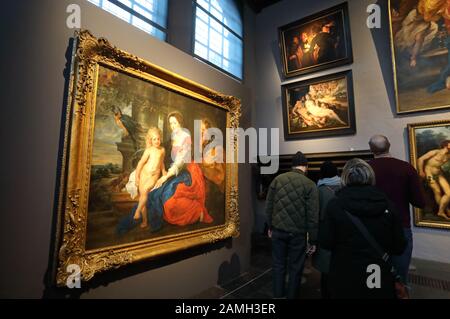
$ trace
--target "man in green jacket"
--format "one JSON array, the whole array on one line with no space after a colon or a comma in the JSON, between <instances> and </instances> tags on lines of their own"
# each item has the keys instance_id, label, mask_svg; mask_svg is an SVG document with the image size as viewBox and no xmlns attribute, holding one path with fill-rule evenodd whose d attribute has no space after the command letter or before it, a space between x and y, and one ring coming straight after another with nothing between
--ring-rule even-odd
<instances>
[{"instance_id":1,"label":"man in green jacket","mask_svg":"<svg viewBox=\"0 0 450 319\"><path fill-rule=\"evenodd\" d=\"M297 298L307 251L308 235L311 246L309 253L314 253L317 238L319 207L318 189L313 181L306 177L308 163L303 153L297 152L294 156L292 162L292 170L276 177L271 184L268 191L266 212L269 229L268 235L272 240L273 276L273 290L274 298L285 298L292 299ZM285 286L286 267L288 272L289 280L286 290Z\"/></svg>"}]
</instances>

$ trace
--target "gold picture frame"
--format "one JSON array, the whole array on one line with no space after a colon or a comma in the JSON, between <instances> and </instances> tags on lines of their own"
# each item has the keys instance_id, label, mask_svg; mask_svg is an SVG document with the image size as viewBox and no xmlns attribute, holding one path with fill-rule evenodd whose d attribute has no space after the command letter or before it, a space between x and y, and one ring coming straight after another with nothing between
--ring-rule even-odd
<instances>
[{"instance_id":1,"label":"gold picture frame","mask_svg":"<svg viewBox=\"0 0 450 319\"><path fill-rule=\"evenodd\" d=\"M68 269L69 265L78 265L82 281L88 281L97 273L142 260L156 257L199 245L211 243L239 235L237 146L237 136L231 129L230 140L234 143L225 151L235 159L224 165L225 169L222 180L223 212L222 222L201 225L173 226L177 230L163 235L142 235L139 240L134 240L112 244L101 244L87 249L88 232L90 227L90 204L89 199L92 195L93 179L93 154L96 150L97 137L100 118L96 117L101 102L105 100L101 95L104 78L114 77L131 81L141 87L163 93L173 99L168 102L155 93L152 108L166 107L166 111L173 111L175 107L170 107L170 101L177 100L183 101L192 106L186 114L190 116L214 114L219 114L226 128L239 128L240 100L234 97L221 94L150 63L115 47L103 38L97 39L87 30L77 31L75 37L64 131L64 143L61 162L60 190L58 196L58 220L56 224L55 265L53 272L56 286L65 286L68 277L71 273ZM111 122L123 115L115 111L114 115L107 113L102 117ZM129 134L120 141L110 144L118 146L124 144L124 139L131 145ZM159 117L159 125L167 125L162 121ZM200 224L204 211L196 223ZM135 91L123 91L125 95Z\"/></svg>"},{"instance_id":2,"label":"gold picture frame","mask_svg":"<svg viewBox=\"0 0 450 319\"><path fill-rule=\"evenodd\" d=\"M450 120L445 120L408 124L409 145L411 165L415 167L420 175L424 188L426 204L424 209L414 208L414 222L416 226L423 227L450 229L450 205L447 204L443 211L447 211L447 218L440 216L440 203L436 202L435 192L440 191L442 201L446 192L450 192L450 188L448 186L450 182L450 170L446 167L450 167L450 151L447 149L447 161L439 167L432 164L427 169L428 161L438 154L434 154L440 150L445 153L442 144L446 141L450 141ZM449 149L449 142L446 147Z\"/></svg>"},{"instance_id":3,"label":"gold picture frame","mask_svg":"<svg viewBox=\"0 0 450 319\"><path fill-rule=\"evenodd\" d=\"M450 41L444 39L450 35L450 29L445 27L443 21L447 4L436 1L429 6L419 6L419 0L388 0L388 6L390 41L396 109L397 114L404 114L432 110L450 108L450 92L447 88L450 84L450 56L449 51ZM426 14L428 21L423 19Z\"/></svg>"},{"instance_id":4,"label":"gold picture frame","mask_svg":"<svg viewBox=\"0 0 450 319\"><path fill-rule=\"evenodd\" d=\"M283 117L284 127L284 136L285 140L296 140L308 138L319 138L328 136L351 135L356 133L355 104L353 85L353 76L351 70L345 71L300 81L289 83L281 86L282 92Z\"/></svg>"}]
</instances>

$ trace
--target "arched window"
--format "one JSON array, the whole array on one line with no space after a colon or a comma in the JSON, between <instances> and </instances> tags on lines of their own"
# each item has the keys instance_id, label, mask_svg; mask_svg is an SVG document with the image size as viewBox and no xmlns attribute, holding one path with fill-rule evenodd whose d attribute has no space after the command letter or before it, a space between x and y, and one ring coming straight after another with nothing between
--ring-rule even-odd
<instances>
[{"instance_id":1,"label":"arched window","mask_svg":"<svg viewBox=\"0 0 450 319\"><path fill-rule=\"evenodd\" d=\"M109 12L142 30L164 41L166 40L167 32L167 22L168 0L88 0L88 1Z\"/></svg>"},{"instance_id":2,"label":"arched window","mask_svg":"<svg viewBox=\"0 0 450 319\"><path fill-rule=\"evenodd\" d=\"M216 66L227 73L239 79L243 79L243 28L241 11L235 0L195 0L195 28L194 55L200 59L208 62Z\"/></svg>"}]
</instances>

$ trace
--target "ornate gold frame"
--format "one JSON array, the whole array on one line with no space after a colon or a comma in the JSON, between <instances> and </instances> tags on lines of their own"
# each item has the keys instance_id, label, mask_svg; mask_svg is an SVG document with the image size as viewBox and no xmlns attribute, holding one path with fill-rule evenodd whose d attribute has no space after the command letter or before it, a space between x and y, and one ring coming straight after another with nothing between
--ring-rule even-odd
<instances>
[{"instance_id":1,"label":"ornate gold frame","mask_svg":"<svg viewBox=\"0 0 450 319\"><path fill-rule=\"evenodd\" d=\"M396 63L396 59L393 35L392 24L391 1L392 0L388 0L388 7L389 23L390 43L391 55L393 71L393 75L394 87L395 95L396 109L397 114L404 114L417 112L421 112L431 110L435 110L449 108L450 104L439 106L432 107L428 107L424 106L417 109L412 110L400 111L399 97L397 77L397 73L396 71L397 67Z\"/></svg>"},{"instance_id":2,"label":"ornate gold frame","mask_svg":"<svg viewBox=\"0 0 450 319\"><path fill-rule=\"evenodd\" d=\"M348 2L345 2L300 19L278 28L278 35L279 39L278 41L280 49L283 74L285 78L292 78L300 75L304 75L319 71L353 63L353 55L348 8ZM335 60L331 60L323 63L289 71L286 56L288 51L286 43L285 34L287 32L305 25L311 24L315 21L332 15L337 13L342 12L342 22L346 54L346 56Z\"/></svg>"},{"instance_id":3,"label":"ornate gold frame","mask_svg":"<svg viewBox=\"0 0 450 319\"><path fill-rule=\"evenodd\" d=\"M298 140L308 138L312 138L343 135L351 135L356 133L355 104L353 85L353 74L351 69L344 71L301 81L291 82L281 86L282 94L284 137L285 140ZM288 95L289 91L300 87L332 81L341 78L345 79L347 87L348 107L348 125L343 127L325 128L320 128L313 130L300 131L296 132L291 131L291 122L289 116L289 106Z\"/></svg>"},{"instance_id":4,"label":"ornate gold frame","mask_svg":"<svg viewBox=\"0 0 450 319\"><path fill-rule=\"evenodd\" d=\"M417 160L416 156L417 150L416 145L415 130L418 128L429 128L441 126L446 125L444 124L450 125L450 120L441 120L439 121L426 122L407 124L408 129L409 141L410 160L411 164L417 169ZM450 229L450 222L444 222L426 221L422 218L420 209L414 207L414 222L416 226L423 227L439 228L446 229Z\"/></svg>"},{"instance_id":5,"label":"ornate gold frame","mask_svg":"<svg viewBox=\"0 0 450 319\"><path fill-rule=\"evenodd\" d=\"M154 65L115 47L103 38L97 39L87 30L76 32L65 123L64 147L61 165L61 176L58 203L56 279L56 286L64 286L69 275L66 268L70 264L76 264L81 268L81 281L90 280L96 273L115 268L141 260L181 250L186 248L218 241L230 237L237 237L239 233L238 190L238 175L237 160L227 164L226 175L226 193L225 224L180 234L150 239L129 244L86 251L85 247L87 220L87 206L88 202L91 153L92 149L98 70L100 64L166 88L178 93L227 111L227 127L238 128L240 113L240 100L234 97L221 94ZM237 159L237 135L230 136L234 141L232 155Z\"/></svg>"}]
</instances>

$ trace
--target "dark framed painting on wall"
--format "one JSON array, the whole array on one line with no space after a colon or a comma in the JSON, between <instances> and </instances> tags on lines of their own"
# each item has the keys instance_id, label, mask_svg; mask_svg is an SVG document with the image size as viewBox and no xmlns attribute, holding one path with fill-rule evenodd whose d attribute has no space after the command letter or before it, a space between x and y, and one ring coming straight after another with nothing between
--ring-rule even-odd
<instances>
[{"instance_id":1,"label":"dark framed painting on wall","mask_svg":"<svg viewBox=\"0 0 450 319\"><path fill-rule=\"evenodd\" d=\"M224 159L237 157L237 145L212 144L213 138L208 133L208 128L217 128L220 132L239 127L240 102L237 98L216 92L141 59L117 48L103 38L97 39L87 30L77 32L67 105L58 210L54 275L58 286L64 286L69 275L68 266L77 265L82 281L88 281L97 273L147 259L239 235L237 165ZM231 141L237 136L231 132Z\"/></svg>"},{"instance_id":2,"label":"dark framed painting on wall","mask_svg":"<svg viewBox=\"0 0 450 319\"><path fill-rule=\"evenodd\" d=\"M291 77L316 71L351 63L353 62L352 47L350 31L348 8L347 2L301 19L279 28L279 43L281 51L281 60L285 77Z\"/></svg>"},{"instance_id":3,"label":"dark framed painting on wall","mask_svg":"<svg viewBox=\"0 0 450 319\"><path fill-rule=\"evenodd\" d=\"M321 137L352 134L356 133L355 113L353 89L352 70L342 72L288 84L282 86L282 94L284 134L286 140L307 138L312 137Z\"/></svg>"},{"instance_id":4,"label":"dark framed painting on wall","mask_svg":"<svg viewBox=\"0 0 450 319\"><path fill-rule=\"evenodd\" d=\"M397 113L406 113L446 108L450 107L450 57L449 53L450 43L450 2L443 0L430 1L418 0L389 0L389 7L391 44Z\"/></svg>"},{"instance_id":5,"label":"dark framed painting on wall","mask_svg":"<svg viewBox=\"0 0 450 319\"><path fill-rule=\"evenodd\" d=\"M417 169L424 187L426 202L424 209L414 208L414 220L416 226L450 229L450 119L447 120L423 123L408 124L410 155L411 164Z\"/></svg>"}]
</instances>

